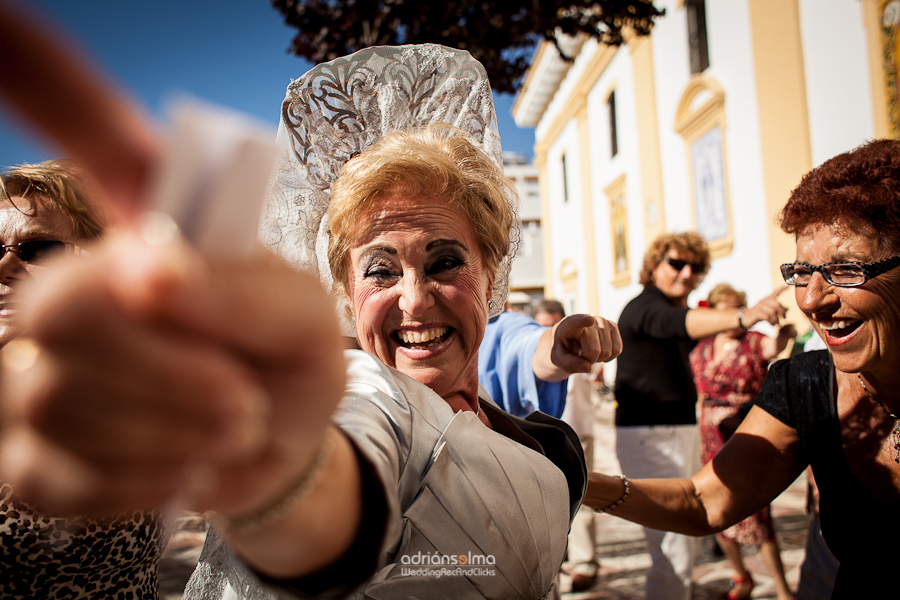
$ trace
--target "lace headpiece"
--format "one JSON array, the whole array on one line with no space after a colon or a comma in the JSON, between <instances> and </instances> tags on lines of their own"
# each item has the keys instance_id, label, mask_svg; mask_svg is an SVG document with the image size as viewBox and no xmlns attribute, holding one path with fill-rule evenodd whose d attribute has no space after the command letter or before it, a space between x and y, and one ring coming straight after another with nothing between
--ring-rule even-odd
<instances>
[{"instance_id":1,"label":"lace headpiece","mask_svg":"<svg viewBox=\"0 0 900 600\"><path fill-rule=\"evenodd\" d=\"M260 225L260 240L294 267L315 272L330 291L333 285L328 259L328 226L325 214L330 200L332 187L346 161L369 147L385 134L398 130L421 127L434 123L450 124L469 133L476 144L502 169L501 148L490 87L484 67L466 52L432 44L386 47L372 47L342 58L318 65L288 86L278 131L279 165L271 183ZM490 316L501 313L508 291L508 276L519 242L519 230L516 224L510 232L510 249L496 272ZM510 196L505 198L517 216L517 200Z\"/></svg>"}]
</instances>

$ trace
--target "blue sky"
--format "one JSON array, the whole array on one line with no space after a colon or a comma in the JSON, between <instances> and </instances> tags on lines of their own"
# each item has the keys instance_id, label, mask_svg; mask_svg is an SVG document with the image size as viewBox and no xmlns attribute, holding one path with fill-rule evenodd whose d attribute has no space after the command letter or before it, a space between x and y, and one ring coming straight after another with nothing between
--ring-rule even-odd
<instances>
[{"instance_id":1,"label":"blue sky","mask_svg":"<svg viewBox=\"0 0 900 600\"><path fill-rule=\"evenodd\" d=\"M283 23L281 16L264 0L152 0L141 2L126 0L29 0L27 4L46 15L86 49L119 84L137 98L154 116L160 116L166 99L174 94L186 92L196 97L238 109L261 118L276 129L280 103L288 83L311 67L308 62L286 53L295 31ZM0 167L57 157L57 151L25 130L8 111L0 111ZM533 129L517 129L509 113L514 98L506 94L495 98L503 149L532 156ZM62 97L59 104L63 110L66 101Z\"/></svg>"}]
</instances>

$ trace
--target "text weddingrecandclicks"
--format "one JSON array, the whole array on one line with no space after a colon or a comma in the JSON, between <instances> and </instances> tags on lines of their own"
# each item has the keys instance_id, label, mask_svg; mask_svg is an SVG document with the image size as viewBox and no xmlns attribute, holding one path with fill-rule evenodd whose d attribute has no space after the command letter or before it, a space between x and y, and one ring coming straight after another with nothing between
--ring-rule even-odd
<instances>
[{"instance_id":1,"label":"text weddingrecandclicks","mask_svg":"<svg viewBox=\"0 0 900 600\"><path fill-rule=\"evenodd\" d=\"M438 553L426 553L418 552L412 555L402 555L400 559L402 576L430 576L434 577L451 576L492 576L496 574L495 569L489 568L497 563L494 555L473 554L471 551L466 554L450 555Z\"/></svg>"},{"instance_id":2,"label":"text weddingrecandclicks","mask_svg":"<svg viewBox=\"0 0 900 600\"><path fill-rule=\"evenodd\" d=\"M460 576L470 577L483 576L492 576L497 573L494 569L479 567L457 567L453 568L443 567L439 568L429 567L414 568L408 567L401 567L401 576L436 577L434 578Z\"/></svg>"}]
</instances>

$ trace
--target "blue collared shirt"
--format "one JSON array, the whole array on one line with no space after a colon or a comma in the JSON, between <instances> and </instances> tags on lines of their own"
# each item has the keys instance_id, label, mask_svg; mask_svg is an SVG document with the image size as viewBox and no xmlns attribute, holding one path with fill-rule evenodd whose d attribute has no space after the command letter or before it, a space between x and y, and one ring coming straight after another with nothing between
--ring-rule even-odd
<instances>
[{"instance_id":1,"label":"blue collared shirt","mask_svg":"<svg viewBox=\"0 0 900 600\"><path fill-rule=\"evenodd\" d=\"M479 381L498 405L511 414L523 417L537 410L559 419L565 407L567 380L548 382L537 379L533 371L532 362L540 337L547 328L540 325L525 314L506 311L489 321L479 352Z\"/></svg>"}]
</instances>

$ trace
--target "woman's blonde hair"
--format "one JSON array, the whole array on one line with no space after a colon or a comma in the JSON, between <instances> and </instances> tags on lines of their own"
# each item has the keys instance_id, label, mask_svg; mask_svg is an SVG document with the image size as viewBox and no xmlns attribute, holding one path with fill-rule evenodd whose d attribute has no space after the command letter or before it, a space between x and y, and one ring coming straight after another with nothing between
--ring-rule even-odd
<instances>
[{"instance_id":1,"label":"woman's blonde hair","mask_svg":"<svg viewBox=\"0 0 900 600\"><path fill-rule=\"evenodd\" d=\"M707 302L710 308L715 308L717 304L732 298L738 299L739 306L746 306L747 302L746 293L737 290L727 283L720 283L713 288L708 295Z\"/></svg>"},{"instance_id":2,"label":"woman's blonde hair","mask_svg":"<svg viewBox=\"0 0 900 600\"><path fill-rule=\"evenodd\" d=\"M8 169L0 175L0 198L9 200L17 210L24 213L23 209L15 205L12 198L16 196L24 198L40 195L48 200L72 221L77 237L82 240L89 240L101 237L106 227L106 217L94 200L88 189L84 174L71 160L59 159L32 164L22 164Z\"/></svg>"},{"instance_id":3,"label":"woman's blonde hair","mask_svg":"<svg viewBox=\"0 0 900 600\"><path fill-rule=\"evenodd\" d=\"M349 274L348 254L361 217L367 209L380 199L399 192L413 196L443 198L467 218L479 243L483 261L489 273L495 274L500 263L510 250L510 232L516 221L515 211L507 198L517 199L514 185L488 155L476 147L467 133L450 125L436 124L421 128L396 131L386 135L361 154L349 160L344 166L333 188L328 210L330 236L328 256L333 278L346 294Z\"/></svg>"},{"instance_id":4,"label":"woman's blonde hair","mask_svg":"<svg viewBox=\"0 0 900 600\"><path fill-rule=\"evenodd\" d=\"M647 249L645 253L639 280L642 285L646 286L652 282L652 273L665 257L669 250L675 250L688 261L703 264L701 276L705 275L710 266L710 256L708 246L703 237L693 231L673 234L664 234L656 238Z\"/></svg>"}]
</instances>

